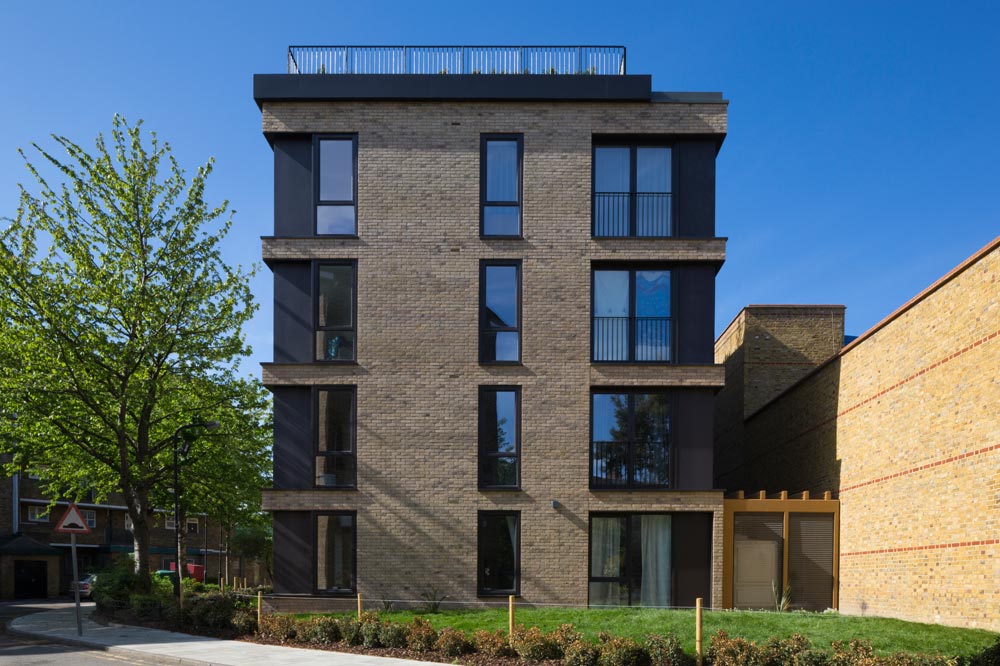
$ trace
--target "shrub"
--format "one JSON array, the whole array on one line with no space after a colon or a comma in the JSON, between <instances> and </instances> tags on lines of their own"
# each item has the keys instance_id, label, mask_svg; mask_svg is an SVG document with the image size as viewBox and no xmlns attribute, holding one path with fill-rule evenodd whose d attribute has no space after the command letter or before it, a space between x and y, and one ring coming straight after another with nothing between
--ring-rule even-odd
<instances>
[{"instance_id":1,"label":"shrub","mask_svg":"<svg viewBox=\"0 0 1000 666\"><path fill-rule=\"evenodd\" d=\"M650 666L650 656L646 649L631 638L614 637L601 645L598 661L599 666Z\"/></svg>"},{"instance_id":2,"label":"shrub","mask_svg":"<svg viewBox=\"0 0 1000 666\"><path fill-rule=\"evenodd\" d=\"M680 642L676 635L672 633L664 635L653 634L648 636L643 644L649 655L652 666L685 666L688 662Z\"/></svg>"},{"instance_id":3,"label":"shrub","mask_svg":"<svg viewBox=\"0 0 1000 666\"><path fill-rule=\"evenodd\" d=\"M396 623L384 623L380 626L379 635L379 640L384 647L389 648L405 648L407 645L407 630L406 626Z\"/></svg>"},{"instance_id":4,"label":"shrub","mask_svg":"<svg viewBox=\"0 0 1000 666\"><path fill-rule=\"evenodd\" d=\"M266 639L276 641L280 643L286 643L296 638L298 634L299 625L293 616L289 615L275 614L269 614L262 617L258 631L259 635Z\"/></svg>"},{"instance_id":5,"label":"shrub","mask_svg":"<svg viewBox=\"0 0 1000 666\"><path fill-rule=\"evenodd\" d=\"M828 666L829 662L829 655L827 651L809 649L796 654L793 662L793 666Z\"/></svg>"},{"instance_id":6,"label":"shrub","mask_svg":"<svg viewBox=\"0 0 1000 666\"><path fill-rule=\"evenodd\" d=\"M517 653L510 645L510 640L507 634L501 630L493 632L485 630L477 630L473 636L473 640L477 651L489 657L500 658L504 658L515 657Z\"/></svg>"},{"instance_id":7,"label":"shrub","mask_svg":"<svg viewBox=\"0 0 1000 666\"><path fill-rule=\"evenodd\" d=\"M956 659L937 655L909 654L898 653L877 659L878 666L956 666L960 662Z\"/></svg>"},{"instance_id":8,"label":"shrub","mask_svg":"<svg viewBox=\"0 0 1000 666\"><path fill-rule=\"evenodd\" d=\"M564 666L597 666L600 654L600 648L596 645L582 640L578 640L563 648L564 655L563 660Z\"/></svg>"},{"instance_id":9,"label":"shrub","mask_svg":"<svg viewBox=\"0 0 1000 666\"><path fill-rule=\"evenodd\" d=\"M230 624L233 630L239 635L250 635L256 633L258 629L257 624L257 616L256 612L249 609L238 609L234 611Z\"/></svg>"},{"instance_id":10,"label":"shrub","mask_svg":"<svg viewBox=\"0 0 1000 666\"><path fill-rule=\"evenodd\" d=\"M439 632L438 637L434 645L437 650L450 657L455 657L472 652L474 647L463 631L457 630L450 628L444 628Z\"/></svg>"},{"instance_id":11,"label":"shrub","mask_svg":"<svg viewBox=\"0 0 1000 666\"><path fill-rule=\"evenodd\" d=\"M762 660L765 666L782 666L793 665L798 654L807 651L811 646L808 638L800 634L794 634L790 637L783 639L772 637L760 648Z\"/></svg>"},{"instance_id":12,"label":"shrub","mask_svg":"<svg viewBox=\"0 0 1000 666\"><path fill-rule=\"evenodd\" d=\"M867 641L855 640L847 642L838 641L832 642L832 653L828 661L829 666L878 666L879 659L874 654L871 644Z\"/></svg>"},{"instance_id":13,"label":"shrub","mask_svg":"<svg viewBox=\"0 0 1000 666\"><path fill-rule=\"evenodd\" d=\"M92 588L92 596L99 612L108 613L128 604L132 594L136 593L140 579L131 567L131 562L119 563L97 576Z\"/></svg>"},{"instance_id":14,"label":"shrub","mask_svg":"<svg viewBox=\"0 0 1000 666\"><path fill-rule=\"evenodd\" d=\"M738 637L731 639L725 631L719 631L711 638L708 653L709 658L713 666L763 666L763 660L760 648L754 643Z\"/></svg>"},{"instance_id":15,"label":"shrub","mask_svg":"<svg viewBox=\"0 0 1000 666\"><path fill-rule=\"evenodd\" d=\"M998 638L995 644L986 648L981 652L970 657L968 661L968 666L1000 666L1000 638Z\"/></svg>"},{"instance_id":16,"label":"shrub","mask_svg":"<svg viewBox=\"0 0 1000 666\"><path fill-rule=\"evenodd\" d=\"M412 649L418 652L425 652L433 649L435 643L438 637L437 633L428 621L422 618L416 617L409 626L407 632L407 646Z\"/></svg>"},{"instance_id":17,"label":"shrub","mask_svg":"<svg viewBox=\"0 0 1000 666\"><path fill-rule=\"evenodd\" d=\"M351 618L344 618L338 621L341 634L341 640L351 646L357 646L362 645L364 638L362 631L363 625L355 619Z\"/></svg>"},{"instance_id":18,"label":"shrub","mask_svg":"<svg viewBox=\"0 0 1000 666\"><path fill-rule=\"evenodd\" d=\"M136 594L130 595L128 604L131 616L137 619L146 620L160 619L162 617L163 605L158 595L154 594Z\"/></svg>"},{"instance_id":19,"label":"shrub","mask_svg":"<svg viewBox=\"0 0 1000 666\"><path fill-rule=\"evenodd\" d=\"M605 631L601 631L596 634L599 645L605 643L611 640L614 636L609 632Z\"/></svg>"},{"instance_id":20,"label":"shrub","mask_svg":"<svg viewBox=\"0 0 1000 666\"><path fill-rule=\"evenodd\" d=\"M553 638L535 627L526 630L522 627L518 627L514 633L513 646L518 655L524 659L538 661L561 658L563 653Z\"/></svg>"},{"instance_id":21,"label":"shrub","mask_svg":"<svg viewBox=\"0 0 1000 666\"><path fill-rule=\"evenodd\" d=\"M185 622L196 629L209 630L225 629L230 627L235 608L231 598L220 594L212 594L201 596L196 596L187 600L184 607Z\"/></svg>"},{"instance_id":22,"label":"shrub","mask_svg":"<svg viewBox=\"0 0 1000 666\"><path fill-rule=\"evenodd\" d=\"M309 643L321 645L327 645L339 642L341 639L341 631L340 624L336 618L325 616L319 616L300 624L299 633L298 638Z\"/></svg>"},{"instance_id":23,"label":"shrub","mask_svg":"<svg viewBox=\"0 0 1000 666\"><path fill-rule=\"evenodd\" d=\"M383 647L380 638L381 624L378 620L372 621L367 621L363 618L360 624L361 644L367 648L374 648Z\"/></svg>"},{"instance_id":24,"label":"shrub","mask_svg":"<svg viewBox=\"0 0 1000 666\"><path fill-rule=\"evenodd\" d=\"M561 652L565 652L566 648L582 639L582 634L576 630L573 624L561 624L557 629L550 633L550 637L559 647Z\"/></svg>"}]
</instances>

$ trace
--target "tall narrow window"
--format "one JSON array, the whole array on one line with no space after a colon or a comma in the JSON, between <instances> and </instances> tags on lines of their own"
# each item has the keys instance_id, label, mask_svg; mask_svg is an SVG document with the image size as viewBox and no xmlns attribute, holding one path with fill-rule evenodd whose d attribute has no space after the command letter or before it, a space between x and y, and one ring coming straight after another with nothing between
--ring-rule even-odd
<instances>
[{"instance_id":1,"label":"tall narrow window","mask_svg":"<svg viewBox=\"0 0 1000 666\"><path fill-rule=\"evenodd\" d=\"M671 416L670 393L638 391L595 391L592 395L591 426L591 487L597 489L661 489L670 487L670 468L669 463Z\"/></svg>"},{"instance_id":2,"label":"tall narrow window","mask_svg":"<svg viewBox=\"0 0 1000 666\"><path fill-rule=\"evenodd\" d=\"M478 519L478 595L485 596L519 594L519 570L520 512L479 511Z\"/></svg>"},{"instance_id":3,"label":"tall narrow window","mask_svg":"<svg viewBox=\"0 0 1000 666\"><path fill-rule=\"evenodd\" d=\"M520 273L521 265L519 261L486 261L481 264L480 281L480 361L485 363L504 362L515 363L520 362Z\"/></svg>"},{"instance_id":4,"label":"tall narrow window","mask_svg":"<svg viewBox=\"0 0 1000 666\"><path fill-rule=\"evenodd\" d=\"M356 326L355 322L356 304L356 264L352 262L320 264L317 270L316 301L317 333L316 338L316 360L333 361L355 361Z\"/></svg>"},{"instance_id":5,"label":"tall narrow window","mask_svg":"<svg viewBox=\"0 0 1000 666\"><path fill-rule=\"evenodd\" d=\"M354 236L357 234L356 223L357 140L355 136L331 136L319 138L316 143L318 169L316 180L317 199L316 210L316 235Z\"/></svg>"},{"instance_id":6,"label":"tall narrow window","mask_svg":"<svg viewBox=\"0 0 1000 666\"><path fill-rule=\"evenodd\" d=\"M601 268L593 270L592 360L602 362L670 362L672 358L671 349L671 275L668 269Z\"/></svg>"},{"instance_id":7,"label":"tall narrow window","mask_svg":"<svg viewBox=\"0 0 1000 666\"><path fill-rule=\"evenodd\" d=\"M356 422L355 418L356 408L355 387L340 387L316 389L316 405L317 423L315 461L315 487L336 488L354 488L356 484L356 461L355 444Z\"/></svg>"},{"instance_id":8,"label":"tall narrow window","mask_svg":"<svg viewBox=\"0 0 1000 666\"><path fill-rule=\"evenodd\" d=\"M673 235L672 204L672 156L670 147L660 146L620 145L599 145L594 147L593 216L593 236L598 237L668 237Z\"/></svg>"},{"instance_id":9,"label":"tall narrow window","mask_svg":"<svg viewBox=\"0 0 1000 666\"><path fill-rule=\"evenodd\" d=\"M485 386L479 389L479 488L517 488L519 484L520 414L520 387Z\"/></svg>"},{"instance_id":10,"label":"tall narrow window","mask_svg":"<svg viewBox=\"0 0 1000 666\"><path fill-rule=\"evenodd\" d=\"M481 236L516 238L521 237L522 178L523 143L522 135L483 135L481 139Z\"/></svg>"},{"instance_id":11,"label":"tall narrow window","mask_svg":"<svg viewBox=\"0 0 1000 666\"><path fill-rule=\"evenodd\" d=\"M356 513L318 513L315 518L315 583L317 591L323 593L351 593L355 591L356 529Z\"/></svg>"}]
</instances>

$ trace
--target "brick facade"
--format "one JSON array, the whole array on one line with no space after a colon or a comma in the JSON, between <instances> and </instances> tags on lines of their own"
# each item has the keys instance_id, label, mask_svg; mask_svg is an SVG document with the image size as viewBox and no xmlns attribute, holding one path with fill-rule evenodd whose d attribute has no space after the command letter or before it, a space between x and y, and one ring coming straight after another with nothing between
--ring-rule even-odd
<instances>
[{"instance_id":1,"label":"brick facade","mask_svg":"<svg viewBox=\"0 0 1000 666\"><path fill-rule=\"evenodd\" d=\"M742 484L749 489L836 491L841 502L840 608L844 612L1000 630L1000 416L1000 237L754 413L744 423ZM733 356L730 341L721 337L716 352Z\"/></svg>"},{"instance_id":2,"label":"brick facade","mask_svg":"<svg viewBox=\"0 0 1000 666\"><path fill-rule=\"evenodd\" d=\"M313 557L308 535L280 528L311 511L342 510L357 511L357 588L366 598L416 600L433 589L455 601L476 602L477 510L520 510L520 593L524 601L580 605L588 603L588 525L592 511L702 512L712 514L709 604L721 605L722 493L711 489L711 400L723 381L723 368L712 363L712 315L687 318L681 333L694 351L675 365L595 364L590 363L591 270L593 261L657 261L675 268L677 318L688 308L713 308L715 271L724 259L725 239L714 238L714 154L726 130L726 104L527 102L262 102L263 128L271 140L328 132L358 134L358 239L272 237L263 239L263 256L280 280L289 267L320 259L356 259L358 267L357 364L300 362L264 364L263 378L276 395L276 423L293 419L281 411L282 396L316 385L357 386L357 490L311 489L312 476L299 478L297 486L264 491L264 507L275 514L276 577L281 578L281 560L297 566ZM710 160L711 209L697 213L712 223L707 236L656 240L591 238L592 136L601 134L662 135L674 138L679 152L690 134L690 148ZM680 487L666 492L589 491L590 391L592 386L672 387L686 407L676 417L677 439L693 443L676 451ZM479 265L489 258L522 260L522 365L492 366L478 363ZM477 490L477 398L479 385L521 386L521 490ZM523 133L523 239L506 240L479 237L480 134ZM708 291L708 301L684 297L689 284ZM276 479L285 447L300 446L276 439ZM276 296L276 319L288 315L288 306ZM287 341L276 333L276 356Z\"/></svg>"}]
</instances>

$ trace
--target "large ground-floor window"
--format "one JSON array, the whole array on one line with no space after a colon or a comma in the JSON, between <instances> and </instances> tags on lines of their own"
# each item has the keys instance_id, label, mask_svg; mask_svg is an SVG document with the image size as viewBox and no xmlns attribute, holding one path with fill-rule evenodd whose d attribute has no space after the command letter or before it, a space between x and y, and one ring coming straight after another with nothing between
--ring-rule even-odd
<instances>
[{"instance_id":1,"label":"large ground-floor window","mask_svg":"<svg viewBox=\"0 0 1000 666\"><path fill-rule=\"evenodd\" d=\"M520 513L515 511L479 511L478 516L478 574L477 578L478 594L484 596L519 594L520 520Z\"/></svg>"},{"instance_id":2,"label":"large ground-floor window","mask_svg":"<svg viewBox=\"0 0 1000 666\"><path fill-rule=\"evenodd\" d=\"M708 605L711 595L711 537L712 515L699 513L596 513L590 517L589 600L590 606L632 606L663 607L692 605L695 597L702 596Z\"/></svg>"},{"instance_id":3,"label":"large ground-floor window","mask_svg":"<svg viewBox=\"0 0 1000 666\"><path fill-rule=\"evenodd\" d=\"M318 513L315 517L315 588L319 593L350 593L356 591L356 532L355 528L356 516L353 512L345 513Z\"/></svg>"}]
</instances>

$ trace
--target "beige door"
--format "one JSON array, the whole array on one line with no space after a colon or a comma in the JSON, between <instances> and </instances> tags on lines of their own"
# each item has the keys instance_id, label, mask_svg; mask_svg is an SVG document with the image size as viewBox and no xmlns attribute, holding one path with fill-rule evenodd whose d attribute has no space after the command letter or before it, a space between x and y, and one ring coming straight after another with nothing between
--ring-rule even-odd
<instances>
[{"instance_id":1,"label":"beige door","mask_svg":"<svg viewBox=\"0 0 1000 666\"><path fill-rule=\"evenodd\" d=\"M780 543L773 541L745 540L737 540L735 544L734 579L734 608L774 608L773 583L780 587L780 560L781 556Z\"/></svg>"}]
</instances>

